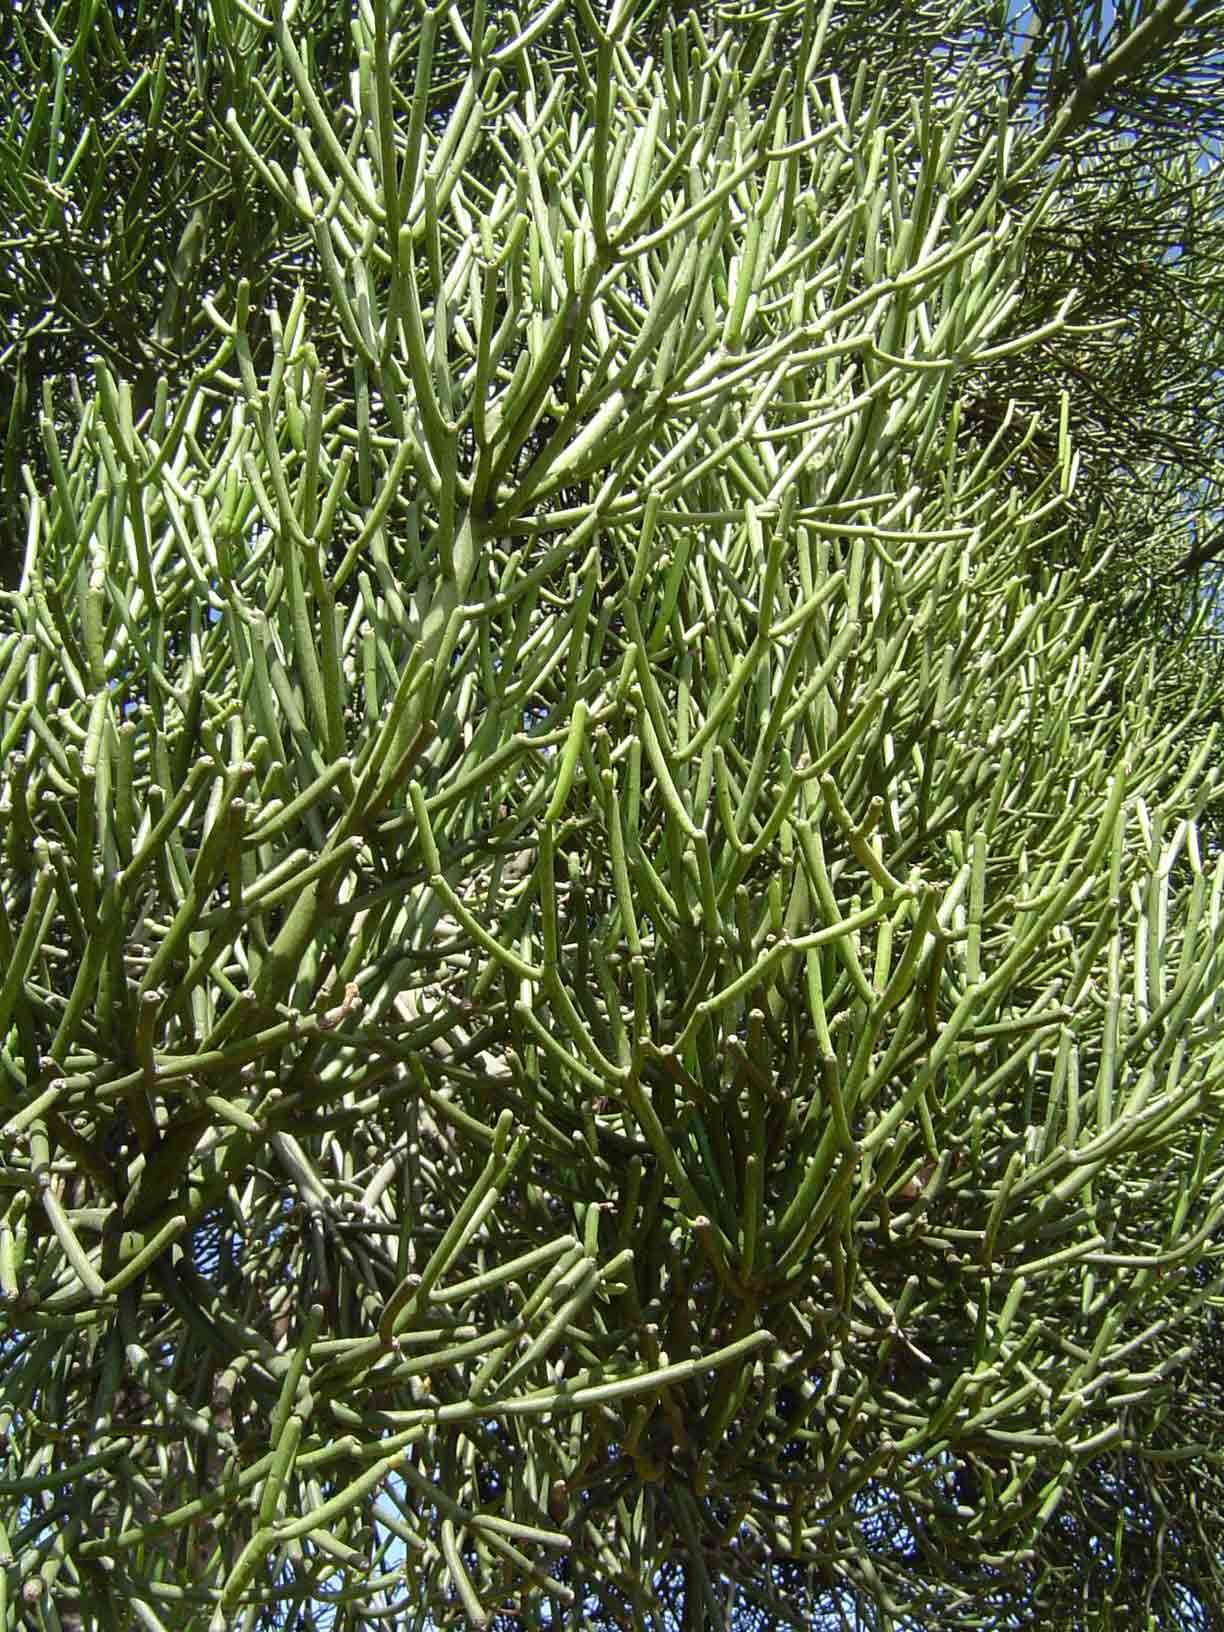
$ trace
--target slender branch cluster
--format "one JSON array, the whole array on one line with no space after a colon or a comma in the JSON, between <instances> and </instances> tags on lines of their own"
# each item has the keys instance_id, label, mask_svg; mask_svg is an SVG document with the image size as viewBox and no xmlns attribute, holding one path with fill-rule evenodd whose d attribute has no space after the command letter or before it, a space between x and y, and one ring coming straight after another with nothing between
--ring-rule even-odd
<instances>
[{"instance_id":1,"label":"slender branch cluster","mask_svg":"<svg viewBox=\"0 0 1224 1632\"><path fill-rule=\"evenodd\" d=\"M887 119L866 71L842 83L822 61L827 15L803 7L791 67L687 20L635 55L625 6L604 26L580 7L586 54L536 50L558 7L513 27L439 7L407 34L382 0L359 10L349 106L319 96L294 8L231 15L299 152L291 172L227 126L318 260L332 305L201 301L211 347L180 394L161 388L146 412L101 357L70 446L42 416L49 482L31 490L24 571L0 636L0 1290L3 1312L0 1626L40 1604L61 1623L225 1628L332 1607L335 1626L517 1625L806 1624L841 1615L879 1626L989 1625L1041 1586L1029 1566L1090 1468L1187 1455L1176 1391L1221 1288L1224 868L1197 826L1215 784L1210 733L1187 761L1149 659L1108 662L1096 599L1099 531L1065 531L1077 482L1073 415L974 424L969 380L1050 344L1095 344L1064 303L1031 329L1014 321L1057 180L1007 203L1034 163L985 81ZM464 76L439 119L433 65L459 57Z\"/></svg>"}]
</instances>

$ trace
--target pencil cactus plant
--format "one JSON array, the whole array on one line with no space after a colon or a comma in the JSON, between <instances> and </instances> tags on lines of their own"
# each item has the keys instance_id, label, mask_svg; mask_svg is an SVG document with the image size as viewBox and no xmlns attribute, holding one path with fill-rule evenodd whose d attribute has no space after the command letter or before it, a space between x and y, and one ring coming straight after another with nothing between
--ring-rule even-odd
<instances>
[{"instance_id":1,"label":"pencil cactus plant","mask_svg":"<svg viewBox=\"0 0 1224 1632\"><path fill-rule=\"evenodd\" d=\"M1220 1294L1223 865L1198 822L1216 788L1211 734L1184 750L1198 713L1164 712L1153 654L1111 657L1096 585L1109 553L1105 524L1074 527L1075 419L971 423L993 369L1078 328L1071 298L1031 330L1015 326L1019 282L1055 192L1043 148L1017 141L988 84L921 88L899 121L866 71L843 81L822 57L832 8L797 7L792 61L685 17L638 50L631 6L574 13L569 63L539 48L562 8L525 21L459 8L358 7L349 100L319 95L293 5L221 9L300 157L290 173L229 117L229 136L310 249L330 299L200 301L212 344L184 390L134 407L130 384L99 357L70 436L43 412L47 483L28 482L24 571L2 604L0 979L3 1626L498 1625L986 1625L1060 1590L1033 1562L1090 1471L1189 1456L1177 1393ZM1214 1589L1171 1561L1152 1586L1159 1606ZM1126 1517L1079 1508L1082 1533L1108 1554ZM439 117L435 63L464 64Z\"/></svg>"}]
</instances>

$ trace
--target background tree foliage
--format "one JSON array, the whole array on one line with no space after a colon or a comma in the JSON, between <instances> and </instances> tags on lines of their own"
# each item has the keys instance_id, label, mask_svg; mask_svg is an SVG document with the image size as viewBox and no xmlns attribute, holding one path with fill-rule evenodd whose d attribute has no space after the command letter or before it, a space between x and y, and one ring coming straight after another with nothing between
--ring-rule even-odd
<instances>
[{"instance_id":1,"label":"background tree foliage","mask_svg":"<svg viewBox=\"0 0 1224 1632\"><path fill-rule=\"evenodd\" d=\"M270 10L214 4L13 7L0 46L11 113L0 158L7 580L0 651L3 1423L1 1625L631 1625L1108 1626L1113 1602L1165 1626L1222 1623L1218 1228L1224 1209L1214 639L1200 612L1218 550L1220 6L815 5L505 9L309 4Z\"/></svg>"}]
</instances>

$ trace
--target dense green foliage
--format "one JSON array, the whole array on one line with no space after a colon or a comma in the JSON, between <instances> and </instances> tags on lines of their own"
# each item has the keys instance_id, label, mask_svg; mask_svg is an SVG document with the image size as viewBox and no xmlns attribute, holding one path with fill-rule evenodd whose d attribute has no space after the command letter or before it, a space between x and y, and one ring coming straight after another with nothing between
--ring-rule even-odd
<instances>
[{"instance_id":1,"label":"dense green foliage","mask_svg":"<svg viewBox=\"0 0 1224 1632\"><path fill-rule=\"evenodd\" d=\"M1219 501L1219 6L1043 8L791 4L764 13L552 4L528 20L501 9L210 5L15 9L0 51L13 95L0 178L13 229L0 266L8 408L3 495L12 588L0 598L0 1293L3 1305L0 1627L442 1626L1108 1626L1115 1598L1163 1625L1223 1625L1219 1224L1224 1220L1224 859L1219 858L1211 638L1198 613Z\"/></svg>"}]
</instances>

